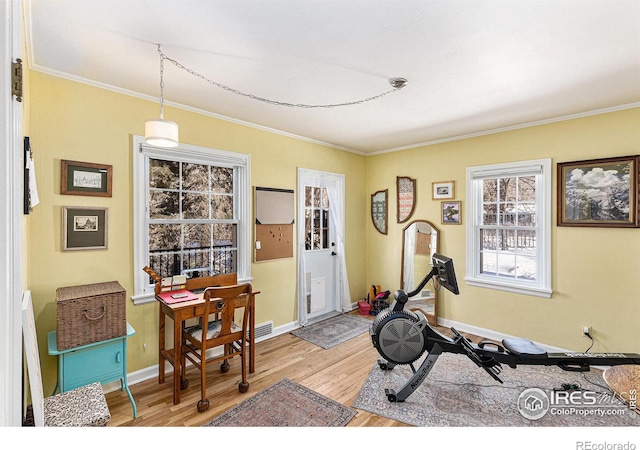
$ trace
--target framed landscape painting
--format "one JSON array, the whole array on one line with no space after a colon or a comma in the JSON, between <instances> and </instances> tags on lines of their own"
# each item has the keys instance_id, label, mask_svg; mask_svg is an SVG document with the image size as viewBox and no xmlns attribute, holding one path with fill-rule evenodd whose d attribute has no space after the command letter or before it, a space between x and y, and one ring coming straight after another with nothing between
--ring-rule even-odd
<instances>
[{"instance_id":1,"label":"framed landscape painting","mask_svg":"<svg viewBox=\"0 0 640 450\"><path fill-rule=\"evenodd\" d=\"M558 226L621 227L638 227L638 168L639 156L629 156L603 159L558 163L557 168L558 190Z\"/></svg>"}]
</instances>

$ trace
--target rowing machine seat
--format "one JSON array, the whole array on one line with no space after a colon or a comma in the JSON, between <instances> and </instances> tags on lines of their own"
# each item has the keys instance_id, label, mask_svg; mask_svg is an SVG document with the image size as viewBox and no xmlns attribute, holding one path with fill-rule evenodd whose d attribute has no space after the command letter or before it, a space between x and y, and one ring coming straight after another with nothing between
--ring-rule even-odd
<instances>
[{"instance_id":1,"label":"rowing machine seat","mask_svg":"<svg viewBox=\"0 0 640 450\"><path fill-rule=\"evenodd\" d=\"M544 358L547 356L547 352L529 340L520 338L507 338L502 340L502 343L507 350L517 356L536 358Z\"/></svg>"}]
</instances>

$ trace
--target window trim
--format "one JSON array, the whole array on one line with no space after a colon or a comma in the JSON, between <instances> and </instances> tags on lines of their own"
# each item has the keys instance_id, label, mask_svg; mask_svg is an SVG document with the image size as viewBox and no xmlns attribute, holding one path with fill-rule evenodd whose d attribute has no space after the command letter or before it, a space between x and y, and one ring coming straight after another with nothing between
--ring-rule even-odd
<instances>
[{"instance_id":1,"label":"window trim","mask_svg":"<svg viewBox=\"0 0 640 450\"><path fill-rule=\"evenodd\" d=\"M552 202L551 187L552 183L551 158L480 166L466 168L466 215L468 219L466 229L466 273L464 280L469 285L546 298L550 298L552 294L551 283L551 215ZM537 279L534 283L520 280L511 282L504 279L499 280L480 274L480 254L478 234L482 216L481 199L481 190L476 188L475 182L483 179L496 177L534 175L538 175L536 186L537 199L536 204L536 234L539 245L536 246Z\"/></svg>"},{"instance_id":2,"label":"window trim","mask_svg":"<svg viewBox=\"0 0 640 450\"><path fill-rule=\"evenodd\" d=\"M239 282L251 282L251 192L251 160L250 155L185 144L181 144L174 148L166 148L156 147L145 144L144 137L133 135L133 231L134 293L131 297L135 305L139 305L155 301L153 289L147 284L148 276L141 270L146 264L146 257L148 253L148 240L144 229L146 213L146 201L149 191L147 176L145 172L147 158L169 159L193 163L204 163L236 168L237 172L237 178L234 184L234 195L238 200L236 207L238 223L237 238L238 254L237 269Z\"/></svg>"}]
</instances>

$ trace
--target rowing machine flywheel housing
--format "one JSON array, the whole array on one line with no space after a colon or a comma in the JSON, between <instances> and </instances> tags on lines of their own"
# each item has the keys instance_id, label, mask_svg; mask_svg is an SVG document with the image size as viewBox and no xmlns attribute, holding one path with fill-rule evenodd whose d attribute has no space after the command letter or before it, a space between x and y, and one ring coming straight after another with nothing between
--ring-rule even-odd
<instances>
[{"instance_id":1,"label":"rowing machine flywheel housing","mask_svg":"<svg viewBox=\"0 0 640 450\"><path fill-rule=\"evenodd\" d=\"M371 337L374 346L383 358L390 362L397 364L411 364L420 358L425 350L425 338L423 332L426 322L426 318L423 313L406 310L395 311L391 308L387 308L377 315L371 327Z\"/></svg>"}]
</instances>

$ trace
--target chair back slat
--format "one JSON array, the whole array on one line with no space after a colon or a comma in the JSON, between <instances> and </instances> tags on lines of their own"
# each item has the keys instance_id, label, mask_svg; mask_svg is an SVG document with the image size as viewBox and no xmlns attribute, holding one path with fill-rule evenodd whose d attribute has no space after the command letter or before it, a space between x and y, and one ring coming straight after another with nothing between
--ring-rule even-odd
<instances>
[{"instance_id":1,"label":"chair back slat","mask_svg":"<svg viewBox=\"0 0 640 450\"><path fill-rule=\"evenodd\" d=\"M251 284L236 285L231 286L209 287L204 291L205 306L204 307L204 322L206 323L211 314L218 314L221 322L221 329L217 338L233 334L241 335L242 331L232 332L231 328L235 318L235 310L243 307L243 324L242 328L246 328L246 323L248 319L249 305L250 297L252 297L252 289ZM202 342L206 339L206 324L203 328Z\"/></svg>"}]
</instances>

